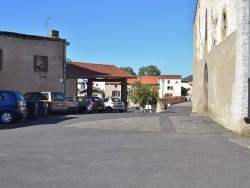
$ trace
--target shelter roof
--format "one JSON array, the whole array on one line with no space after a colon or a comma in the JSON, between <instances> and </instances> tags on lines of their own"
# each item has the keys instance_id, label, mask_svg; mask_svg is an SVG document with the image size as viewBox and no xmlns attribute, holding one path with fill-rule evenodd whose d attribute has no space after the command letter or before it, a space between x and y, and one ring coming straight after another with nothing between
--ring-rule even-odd
<instances>
[{"instance_id":1,"label":"shelter roof","mask_svg":"<svg viewBox=\"0 0 250 188\"><path fill-rule=\"evenodd\" d=\"M84 63L78 62L73 62L67 65L67 78L119 78L136 78L136 76L129 73L128 72L113 65L99 64Z\"/></svg>"}]
</instances>

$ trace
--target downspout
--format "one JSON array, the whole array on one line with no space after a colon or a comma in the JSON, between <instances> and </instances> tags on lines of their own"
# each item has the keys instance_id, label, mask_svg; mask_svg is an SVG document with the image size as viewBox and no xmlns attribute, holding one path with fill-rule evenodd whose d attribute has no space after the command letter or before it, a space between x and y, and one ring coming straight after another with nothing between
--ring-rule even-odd
<instances>
[{"instance_id":1,"label":"downspout","mask_svg":"<svg viewBox=\"0 0 250 188\"><path fill-rule=\"evenodd\" d=\"M248 2L248 17L249 15L248 24L248 116L244 118L245 122L248 124L250 124L250 2Z\"/></svg>"},{"instance_id":2,"label":"downspout","mask_svg":"<svg viewBox=\"0 0 250 188\"><path fill-rule=\"evenodd\" d=\"M65 43L66 45L66 41L63 41L63 92L65 97L66 95L66 58L65 53L66 47Z\"/></svg>"}]
</instances>

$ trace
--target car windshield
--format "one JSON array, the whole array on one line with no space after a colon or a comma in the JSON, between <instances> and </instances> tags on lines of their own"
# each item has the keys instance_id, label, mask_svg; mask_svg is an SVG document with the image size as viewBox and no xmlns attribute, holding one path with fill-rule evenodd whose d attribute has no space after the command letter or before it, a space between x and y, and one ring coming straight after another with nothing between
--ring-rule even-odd
<instances>
[{"instance_id":1,"label":"car windshield","mask_svg":"<svg viewBox=\"0 0 250 188\"><path fill-rule=\"evenodd\" d=\"M66 97L67 102L78 102L72 97Z\"/></svg>"},{"instance_id":2,"label":"car windshield","mask_svg":"<svg viewBox=\"0 0 250 188\"><path fill-rule=\"evenodd\" d=\"M54 93L51 93L52 99L64 99L64 97L63 93L56 92L52 92Z\"/></svg>"},{"instance_id":3,"label":"car windshield","mask_svg":"<svg viewBox=\"0 0 250 188\"><path fill-rule=\"evenodd\" d=\"M22 95L16 92L17 93L15 93L19 101L24 101L25 99Z\"/></svg>"},{"instance_id":4,"label":"car windshield","mask_svg":"<svg viewBox=\"0 0 250 188\"><path fill-rule=\"evenodd\" d=\"M99 97L95 97L92 99L96 102L102 102L102 98L101 100Z\"/></svg>"},{"instance_id":5,"label":"car windshield","mask_svg":"<svg viewBox=\"0 0 250 188\"><path fill-rule=\"evenodd\" d=\"M115 102L121 102L123 101L119 98L112 98L112 101Z\"/></svg>"}]
</instances>

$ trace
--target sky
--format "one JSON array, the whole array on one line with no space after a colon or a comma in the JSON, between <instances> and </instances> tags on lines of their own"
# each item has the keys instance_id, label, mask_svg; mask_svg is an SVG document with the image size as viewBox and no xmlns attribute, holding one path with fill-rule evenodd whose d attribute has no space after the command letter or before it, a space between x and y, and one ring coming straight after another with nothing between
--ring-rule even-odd
<instances>
[{"instance_id":1,"label":"sky","mask_svg":"<svg viewBox=\"0 0 250 188\"><path fill-rule=\"evenodd\" d=\"M153 65L160 70L162 75L180 75L184 78L193 74L193 23L197 0L176 0L172 1L168 0L0 0L1 4L0 18L0 31L15 32L25 34L43 36L48 36L49 30L55 30L59 31L59 37L67 40L70 44L67 48L66 56L74 62L84 62L89 63L114 65L118 67L131 67L136 74L141 67Z\"/></svg>"}]
</instances>

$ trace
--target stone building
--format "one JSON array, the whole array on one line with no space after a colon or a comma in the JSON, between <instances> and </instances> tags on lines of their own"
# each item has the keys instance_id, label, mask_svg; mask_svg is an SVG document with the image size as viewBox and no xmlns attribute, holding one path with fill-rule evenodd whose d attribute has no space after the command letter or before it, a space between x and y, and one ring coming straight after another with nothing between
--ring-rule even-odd
<instances>
[{"instance_id":1,"label":"stone building","mask_svg":"<svg viewBox=\"0 0 250 188\"><path fill-rule=\"evenodd\" d=\"M22 94L25 94L26 92L39 91L58 91L65 92L66 90L65 62L66 56L66 47L67 43L65 39L59 38L59 31L51 31L49 37L47 37L9 32L0 31L0 89L13 90L18 91Z\"/></svg>"},{"instance_id":2,"label":"stone building","mask_svg":"<svg viewBox=\"0 0 250 188\"><path fill-rule=\"evenodd\" d=\"M229 129L240 134L250 134L250 126L246 120L249 119L248 104L249 50L249 28L248 24L249 18L249 1L245 0L198 0L195 15L193 26L194 67L193 74L192 108L194 112L209 114L212 118L220 124Z\"/></svg>"}]
</instances>

